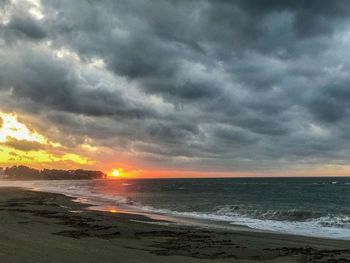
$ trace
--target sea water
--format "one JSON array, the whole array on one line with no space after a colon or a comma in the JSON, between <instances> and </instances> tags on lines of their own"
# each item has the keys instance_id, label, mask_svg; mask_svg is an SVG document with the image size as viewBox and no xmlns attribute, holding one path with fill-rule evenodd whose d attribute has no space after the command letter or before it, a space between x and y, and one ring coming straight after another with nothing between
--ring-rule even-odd
<instances>
[{"instance_id":1,"label":"sea water","mask_svg":"<svg viewBox=\"0 0 350 263\"><path fill-rule=\"evenodd\" d=\"M350 240L350 178L322 177L324 178L275 178L185 179L95 180L63 181L0 181L0 186L19 186L41 191L61 193L71 196L82 202L91 203L102 209L108 208L119 208L178 217L210 220L235 225L240 225L256 229L303 235Z\"/></svg>"}]
</instances>

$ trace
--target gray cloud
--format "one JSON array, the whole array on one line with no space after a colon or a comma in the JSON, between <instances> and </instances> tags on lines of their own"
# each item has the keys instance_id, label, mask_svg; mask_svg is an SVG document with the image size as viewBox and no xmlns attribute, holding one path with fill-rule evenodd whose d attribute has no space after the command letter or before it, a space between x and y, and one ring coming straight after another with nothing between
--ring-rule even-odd
<instances>
[{"instance_id":1,"label":"gray cloud","mask_svg":"<svg viewBox=\"0 0 350 263\"><path fill-rule=\"evenodd\" d=\"M35 151L43 149L44 148L46 148L39 143L29 141L12 139L8 139L8 141L3 145L9 146L9 147L23 151Z\"/></svg>"},{"instance_id":2,"label":"gray cloud","mask_svg":"<svg viewBox=\"0 0 350 263\"><path fill-rule=\"evenodd\" d=\"M15 33L15 34L22 35L29 38L36 39L41 39L46 37L47 35L45 31L42 28L35 20L31 19L24 19L20 17L13 17L8 25L8 26L3 27L6 29Z\"/></svg>"},{"instance_id":3,"label":"gray cloud","mask_svg":"<svg viewBox=\"0 0 350 263\"><path fill-rule=\"evenodd\" d=\"M347 135L344 131L349 125L349 59L346 51L350 44L350 33L347 28L350 6L347 0L323 3L316 1L223 1L196 0L186 1L107 1L99 2L42 0L39 8L43 18L27 13L17 5L8 1L4 10L10 20L1 26L2 31L0 73L0 100L3 108L35 114L46 123L59 128L69 139L65 142L73 146L87 137L96 143L113 149L122 147L127 151L137 152L140 163L150 163L160 167L214 170L268 170L277 167L281 169L298 165L318 165L349 161Z\"/></svg>"}]
</instances>

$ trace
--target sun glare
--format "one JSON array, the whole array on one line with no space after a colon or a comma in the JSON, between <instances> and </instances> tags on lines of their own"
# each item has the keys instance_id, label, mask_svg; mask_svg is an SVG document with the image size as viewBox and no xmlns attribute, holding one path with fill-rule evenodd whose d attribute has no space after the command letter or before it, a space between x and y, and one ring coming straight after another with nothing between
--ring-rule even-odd
<instances>
[{"instance_id":1,"label":"sun glare","mask_svg":"<svg viewBox=\"0 0 350 263\"><path fill-rule=\"evenodd\" d=\"M120 167L117 167L119 168L115 168L108 171L110 172L107 172L108 177L112 179L115 178L130 178L135 176L136 174L137 173L133 170L126 170Z\"/></svg>"},{"instance_id":2,"label":"sun glare","mask_svg":"<svg viewBox=\"0 0 350 263\"><path fill-rule=\"evenodd\" d=\"M113 177L118 177L120 174L121 173L117 170L113 170L111 174L112 174Z\"/></svg>"}]
</instances>

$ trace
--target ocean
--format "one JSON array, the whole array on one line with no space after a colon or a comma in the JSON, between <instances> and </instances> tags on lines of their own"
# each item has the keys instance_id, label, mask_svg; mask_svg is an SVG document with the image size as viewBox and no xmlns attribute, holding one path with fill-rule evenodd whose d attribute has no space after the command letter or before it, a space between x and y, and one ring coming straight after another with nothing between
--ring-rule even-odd
<instances>
[{"instance_id":1,"label":"ocean","mask_svg":"<svg viewBox=\"0 0 350 263\"><path fill-rule=\"evenodd\" d=\"M77 201L91 203L101 210L127 210L169 216L176 218L201 219L213 222L244 226L249 228L293 234L350 240L350 178L324 178L276 178L182 179L94 180L64 181L0 181L0 186L17 186L37 190L64 194L75 197Z\"/></svg>"}]
</instances>

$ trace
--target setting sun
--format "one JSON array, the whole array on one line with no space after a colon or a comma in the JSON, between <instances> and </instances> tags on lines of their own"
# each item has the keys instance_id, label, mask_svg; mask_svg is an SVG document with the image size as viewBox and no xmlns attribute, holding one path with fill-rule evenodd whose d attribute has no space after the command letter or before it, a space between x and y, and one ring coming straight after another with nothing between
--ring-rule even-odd
<instances>
[{"instance_id":1,"label":"setting sun","mask_svg":"<svg viewBox=\"0 0 350 263\"><path fill-rule=\"evenodd\" d=\"M113 170L111 174L112 174L113 177L118 177L120 174L121 173L117 170Z\"/></svg>"},{"instance_id":2,"label":"setting sun","mask_svg":"<svg viewBox=\"0 0 350 263\"><path fill-rule=\"evenodd\" d=\"M137 175L136 171L132 170L127 170L123 168L119 167L117 168L113 168L106 173L107 175L110 179L117 178L128 178L133 177Z\"/></svg>"}]
</instances>

